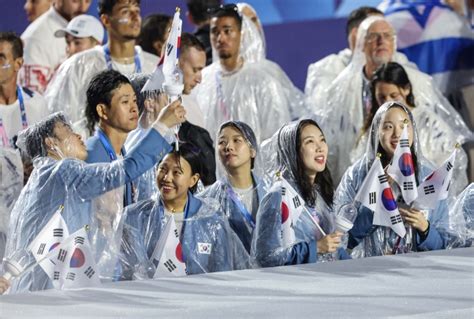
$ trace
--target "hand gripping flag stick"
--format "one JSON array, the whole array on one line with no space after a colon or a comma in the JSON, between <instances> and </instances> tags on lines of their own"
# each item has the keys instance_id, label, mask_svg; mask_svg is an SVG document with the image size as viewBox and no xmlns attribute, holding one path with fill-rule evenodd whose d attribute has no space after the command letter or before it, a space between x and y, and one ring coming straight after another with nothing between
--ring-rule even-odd
<instances>
[{"instance_id":1,"label":"hand gripping flag stick","mask_svg":"<svg viewBox=\"0 0 474 319\"><path fill-rule=\"evenodd\" d=\"M10 260L5 258L3 262L3 265L5 272L2 276L6 279L10 281L12 278L16 278L20 277L44 261L51 258L57 254L59 248L63 247L68 244L74 240L76 236L71 235L50 251L42 258L28 265L24 266L20 265L20 263L14 260ZM89 225L84 225L84 229L89 232Z\"/></svg>"}]
</instances>

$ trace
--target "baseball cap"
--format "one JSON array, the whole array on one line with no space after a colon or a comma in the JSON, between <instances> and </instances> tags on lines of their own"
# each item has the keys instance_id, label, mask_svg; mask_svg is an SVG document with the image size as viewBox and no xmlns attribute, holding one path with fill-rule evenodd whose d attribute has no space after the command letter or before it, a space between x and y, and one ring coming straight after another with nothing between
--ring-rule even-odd
<instances>
[{"instance_id":1,"label":"baseball cap","mask_svg":"<svg viewBox=\"0 0 474 319\"><path fill-rule=\"evenodd\" d=\"M96 18L90 15L79 15L72 19L68 24L66 28L58 30L53 34L57 37L63 37L67 34L72 35L70 36L81 38L92 37L101 43L102 43L104 35L104 30L102 25L100 21Z\"/></svg>"}]
</instances>

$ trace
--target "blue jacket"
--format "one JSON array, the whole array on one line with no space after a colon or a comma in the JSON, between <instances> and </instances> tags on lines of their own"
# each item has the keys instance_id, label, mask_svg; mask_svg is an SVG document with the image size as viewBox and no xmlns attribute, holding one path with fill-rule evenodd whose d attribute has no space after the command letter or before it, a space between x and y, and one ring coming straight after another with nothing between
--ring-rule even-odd
<instances>
[{"instance_id":1,"label":"blue jacket","mask_svg":"<svg viewBox=\"0 0 474 319\"><path fill-rule=\"evenodd\" d=\"M89 163L103 163L101 162L111 163L113 160L109 154L104 143L101 141L98 130L95 135L86 140L86 144L88 155L86 162ZM123 206L125 207L133 203L133 199L132 192L133 187L132 183L125 183L125 193ZM121 154L122 156L126 156L126 152L124 147L122 147ZM110 141L107 136L103 133L104 139L105 137L107 143L111 146Z\"/></svg>"},{"instance_id":2,"label":"blue jacket","mask_svg":"<svg viewBox=\"0 0 474 319\"><path fill-rule=\"evenodd\" d=\"M74 232L86 224L91 224L91 200L136 178L149 168L170 151L171 147L157 131L153 129L147 135L124 159L108 163L87 164L77 159L69 158L57 161L48 157L40 158L34 161L35 167L12 212L10 223L10 231L6 252L7 257L20 250L27 251L27 247L43 228L60 205L64 206L62 215L66 222L70 233ZM12 291L42 290L51 287L50 280L40 267L35 267L35 269L12 283ZM33 260L33 256L30 254L24 257Z\"/></svg>"},{"instance_id":3,"label":"blue jacket","mask_svg":"<svg viewBox=\"0 0 474 319\"><path fill-rule=\"evenodd\" d=\"M357 257L379 256L386 254L395 243L398 238L394 232L388 227L373 225L373 212L359 203L354 203L358 209L358 213L353 227L349 232L349 236L348 249L354 249L352 256ZM449 220L447 204L447 200L442 200L436 208L428 212L429 230L428 236L422 241L416 231L416 250L433 250L446 248L445 247L448 236ZM366 158L364 157L358 161L346 171L336 192L335 199L335 203L336 211L345 204L352 203L368 172ZM421 180L430 173L428 167L422 164L420 175ZM406 246L403 239L400 243L400 247Z\"/></svg>"},{"instance_id":4,"label":"blue jacket","mask_svg":"<svg viewBox=\"0 0 474 319\"><path fill-rule=\"evenodd\" d=\"M257 215L257 222L253 238L251 255L260 266L264 267L268 267L309 263L315 263L318 259L316 234L318 231L311 220L309 214L303 213L297 222L294 226L296 240L291 246L284 247L281 239L282 219L281 207L282 203L282 199L281 188L279 184L275 184L266 195L261 202ZM317 205L316 212L320 220L320 225L327 234L332 233L334 229L332 218L332 213L327 209L327 205ZM341 248L336 253L337 259L347 259L348 257ZM322 199L319 195L316 203L321 203Z\"/></svg>"},{"instance_id":5,"label":"blue jacket","mask_svg":"<svg viewBox=\"0 0 474 319\"><path fill-rule=\"evenodd\" d=\"M230 228L225 218L219 210L219 205L203 205L202 201L188 193L188 200L186 205L184 219L180 237L187 273L192 274L232 270L234 269L235 250L232 246L233 240ZM123 266L124 272L122 278L127 279L140 276L151 277L153 273L136 275L136 269L151 269L154 273L154 268L150 263L150 259L166 224L166 218L162 201L158 200L145 200L127 207L122 249L124 254ZM200 253L198 249L198 243L206 243L211 244L211 254Z\"/></svg>"},{"instance_id":6,"label":"blue jacket","mask_svg":"<svg viewBox=\"0 0 474 319\"><path fill-rule=\"evenodd\" d=\"M253 232L254 230L255 220L250 216L252 219L252 223L246 218L237 205L229 196L226 189L231 186L225 178L217 181L199 195L204 198L214 198L221 204L224 209L229 221L229 224L244 246L248 253L250 253ZM252 174L253 179L256 185L258 200L259 204L266 193L265 186L262 180Z\"/></svg>"}]
</instances>

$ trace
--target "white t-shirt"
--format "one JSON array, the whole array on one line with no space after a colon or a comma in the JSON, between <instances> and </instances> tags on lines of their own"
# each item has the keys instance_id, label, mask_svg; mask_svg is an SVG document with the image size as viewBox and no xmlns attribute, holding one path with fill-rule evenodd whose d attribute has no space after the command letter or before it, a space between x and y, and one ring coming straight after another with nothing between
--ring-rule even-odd
<instances>
[{"instance_id":1,"label":"white t-shirt","mask_svg":"<svg viewBox=\"0 0 474 319\"><path fill-rule=\"evenodd\" d=\"M58 38L53 35L58 30L67 27L68 21L58 14L52 6L49 10L28 26L21 36L24 43L24 63L19 75L19 83L33 91L43 93L53 76L56 69L66 58L66 42L63 37Z\"/></svg>"},{"instance_id":2,"label":"white t-shirt","mask_svg":"<svg viewBox=\"0 0 474 319\"><path fill-rule=\"evenodd\" d=\"M258 208L256 189L252 184L251 186L245 189L241 189L233 187L233 189L242 203L243 203L245 207L251 214L254 219L255 219Z\"/></svg>"},{"instance_id":3,"label":"white t-shirt","mask_svg":"<svg viewBox=\"0 0 474 319\"><path fill-rule=\"evenodd\" d=\"M48 112L45 100L40 94L31 92L32 91L20 89L24 100L27 123L29 126L38 122L48 115ZM23 128L19 100L17 99L14 103L7 105L0 104L0 117L2 120L5 131L10 142Z\"/></svg>"},{"instance_id":4,"label":"white t-shirt","mask_svg":"<svg viewBox=\"0 0 474 319\"><path fill-rule=\"evenodd\" d=\"M166 217L169 218L174 218L175 222L178 232L178 234L181 234L184 218L184 212L175 212L173 213L168 210L165 207L164 212Z\"/></svg>"}]
</instances>

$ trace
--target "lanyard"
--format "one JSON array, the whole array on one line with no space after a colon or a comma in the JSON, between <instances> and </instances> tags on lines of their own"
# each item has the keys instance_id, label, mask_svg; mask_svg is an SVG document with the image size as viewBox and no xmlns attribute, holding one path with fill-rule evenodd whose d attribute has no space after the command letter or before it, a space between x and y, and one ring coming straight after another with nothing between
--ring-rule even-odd
<instances>
[{"instance_id":1,"label":"lanyard","mask_svg":"<svg viewBox=\"0 0 474 319\"><path fill-rule=\"evenodd\" d=\"M251 226L253 228L255 228L255 223L252 216L247 209L239 199L234 191L230 185L226 185L226 191L228 195L235 204L239 210L241 214L247 221Z\"/></svg>"},{"instance_id":2,"label":"lanyard","mask_svg":"<svg viewBox=\"0 0 474 319\"><path fill-rule=\"evenodd\" d=\"M108 154L111 161L114 161L118 159L114 149L113 148L104 132L100 129L98 129L96 134L97 134L99 138L101 143L106 150ZM128 185L131 196L131 203L132 203L137 200L136 199L136 193L134 185L131 181L130 183L126 184ZM124 201L124 206L128 205L127 204L127 190L128 192L127 187L126 185L126 191ZM121 152L121 156L126 156L126 153L125 148L122 147Z\"/></svg>"},{"instance_id":3,"label":"lanyard","mask_svg":"<svg viewBox=\"0 0 474 319\"><path fill-rule=\"evenodd\" d=\"M106 45L107 46L103 46L105 61L106 59L107 68L110 70L114 69L113 68L111 55L110 50L110 48ZM134 57L135 69L135 73L140 73L142 72L141 63L137 50L135 48L134 53L135 51Z\"/></svg>"},{"instance_id":4,"label":"lanyard","mask_svg":"<svg viewBox=\"0 0 474 319\"><path fill-rule=\"evenodd\" d=\"M222 71L218 71L216 74L216 80L217 106L223 117L223 122L227 121L231 119L231 114L229 114L229 110L226 105L224 100L224 96L222 84Z\"/></svg>"},{"instance_id":5,"label":"lanyard","mask_svg":"<svg viewBox=\"0 0 474 319\"><path fill-rule=\"evenodd\" d=\"M17 86L17 96L19 103L21 116L22 124L23 129L26 129L28 126L24 101L22 93L20 86ZM4 119L0 118L0 128L1 142L3 147L6 147L11 146L3 124L3 120Z\"/></svg>"},{"instance_id":6,"label":"lanyard","mask_svg":"<svg viewBox=\"0 0 474 319\"><path fill-rule=\"evenodd\" d=\"M117 160L117 156L113 148L104 132L100 129L99 130L98 128L97 133L102 144L106 150L109 156L111 161L113 161ZM121 151L122 155L126 155L124 153L123 147Z\"/></svg>"}]
</instances>

